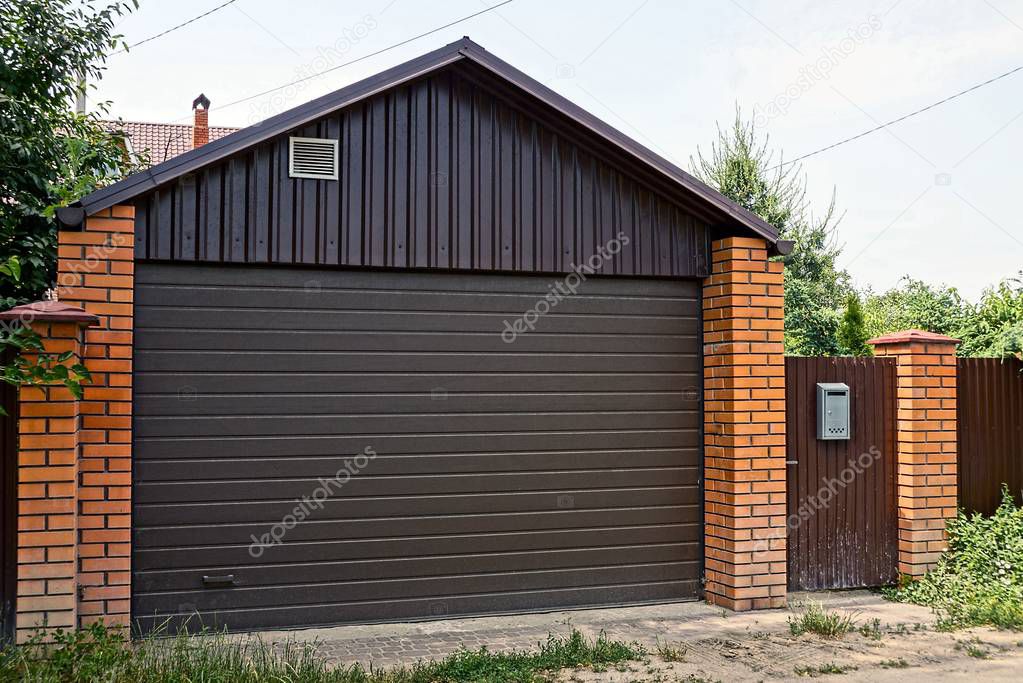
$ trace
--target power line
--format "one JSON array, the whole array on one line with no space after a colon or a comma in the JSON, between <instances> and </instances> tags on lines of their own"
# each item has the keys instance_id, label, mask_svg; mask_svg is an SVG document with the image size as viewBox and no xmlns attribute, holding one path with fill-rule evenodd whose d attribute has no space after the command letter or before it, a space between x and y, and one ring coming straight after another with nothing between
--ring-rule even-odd
<instances>
[{"instance_id":1,"label":"power line","mask_svg":"<svg viewBox=\"0 0 1023 683\"><path fill-rule=\"evenodd\" d=\"M151 36L111 54L112 56L126 52L131 49L159 38L204 18L238 1L236 0L227 0L227 1L205 12L186 21L155 35Z\"/></svg>"},{"instance_id":2,"label":"power line","mask_svg":"<svg viewBox=\"0 0 1023 683\"><path fill-rule=\"evenodd\" d=\"M515 0L504 0L504 1L438 27L432 29L355 59L337 65L324 70L272 88L230 102L224 105L218 105L217 109L222 110L274 92L312 79L381 54L454 26L509 4Z\"/></svg>"},{"instance_id":3,"label":"power line","mask_svg":"<svg viewBox=\"0 0 1023 683\"><path fill-rule=\"evenodd\" d=\"M830 150L868 135L932 109L957 98L1023 70L1023 66L1019 66L1006 72L956 93L936 102L858 134L844 139L789 161L779 164L767 170L774 170L789 165Z\"/></svg>"}]
</instances>

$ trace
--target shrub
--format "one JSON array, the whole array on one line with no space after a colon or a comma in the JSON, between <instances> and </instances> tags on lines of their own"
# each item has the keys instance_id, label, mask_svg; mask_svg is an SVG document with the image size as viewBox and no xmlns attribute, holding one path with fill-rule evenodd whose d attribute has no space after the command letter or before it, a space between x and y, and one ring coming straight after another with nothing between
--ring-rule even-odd
<instances>
[{"instance_id":1,"label":"shrub","mask_svg":"<svg viewBox=\"0 0 1023 683\"><path fill-rule=\"evenodd\" d=\"M1016 506L1007 488L1003 486L1003 502L991 517L976 513L969 517L962 511L948 523L948 549L941 557L936 567L921 579L884 591L889 599L932 607L938 615L940 628L951 629L982 625L989 625L1023 631L1023 509Z\"/></svg>"}]
</instances>

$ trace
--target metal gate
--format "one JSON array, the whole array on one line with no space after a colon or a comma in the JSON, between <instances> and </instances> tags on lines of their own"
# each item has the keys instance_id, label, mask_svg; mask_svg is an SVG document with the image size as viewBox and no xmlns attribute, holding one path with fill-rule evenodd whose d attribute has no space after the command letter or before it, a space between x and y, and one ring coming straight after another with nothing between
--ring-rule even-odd
<instances>
[{"instance_id":1,"label":"metal gate","mask_svg":"<svg viewBox=\"0 0 1023 683\"><path fill-rule=\"evenodd\" d=\"M786 359L788 514L788 582L790 590L811 590L873 586L888 583L897 578L896 419L896 360L891 358L791 357ZM816 425L816 385L820 383L844 383L850 387L850 438L846 440L818 440Z\"/></svg>"},{"instance_id":2,"label":"metal gate","mask_svg":"<svg viewBox=\"0 0 1023 683\"><path fill-rule=\"evenodd\" d=\"M425 618L465 614L696 598L702 565L700 288L696 281L612 278L590 280L515 340L505 325L543 301L552 277L141 264L137 271L136 320L133 610L145 625L195 616L236 629ZM334 484L334 473L351 463L357 471ZM358 455L368 446L378 455L360 466Z\"/></svg>"}]
</instances>

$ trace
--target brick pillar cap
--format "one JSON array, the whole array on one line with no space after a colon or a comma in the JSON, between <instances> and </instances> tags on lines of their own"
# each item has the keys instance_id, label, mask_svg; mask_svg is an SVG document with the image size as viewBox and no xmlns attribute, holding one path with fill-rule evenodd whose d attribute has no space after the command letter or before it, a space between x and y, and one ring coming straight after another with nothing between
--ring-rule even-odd
<instances>
[{"instance_id":1,"label":"brick pillar cap","mask_svg":"<svg viewBox=\"0 0 1023 683\"><path fill-rule=\"evenodd\" d=\"M99 321L98 317L85 311L84 309L57 301L40 301L21 305L0 313L0 320L17 320L29 322L76 322L85 326L96 325Z\"/></svg>"},{"instance_id":2,"label":"brick pillar cap","mask_svg":"<svg viewBox=\"0 0 1023 683\"><path fill-rule=\"evenodd\" d=\"M943 343L958 344L961 340L944 335L916 329L912 329L884 335L868 340L868 344L876 346L881 345L894 344L912 342Z\"/></svg>"}]
</instances>

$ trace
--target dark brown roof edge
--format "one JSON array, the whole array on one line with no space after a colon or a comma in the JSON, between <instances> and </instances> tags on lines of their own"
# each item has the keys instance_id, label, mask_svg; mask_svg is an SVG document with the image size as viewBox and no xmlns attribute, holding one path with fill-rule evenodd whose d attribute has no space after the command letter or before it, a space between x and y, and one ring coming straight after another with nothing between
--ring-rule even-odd
<instances>
[{"instance_id":1,"label":"dark brown roof edge","mask_svg":"<svg viewBox=\"0 0 1023 683\"><path fill-rule=\"evenodd\" d=\"M719 212L774 244L779 235L773 226L636 141L504 61L497 58L466 37L460 40L231 134L96 191L80 200L79 204L90 214L131 199L162 184L270 138L296 128L331 112L459 60L468 59L501 77L662 174Z\"/></svg>"},{"instance_id":2,"label":"dark brown roof edge","mask_svg":"<svg viewBox=\"0 0 1023 683\"><path fill-rule=\"evenodd\" d=\"M83 309L57 301L40 301L21 305L0 313L0 320L9 321L17 321L25 323L38 322L74 322L89 326L98 324L99 318Z\"/></svg>"},{"instance_id":3,"label":"dark brown roof edge","mask_svg":"<svg viewBox=\"0 0 1023 683\"><path fill-rule=\"evenodd\" d=\"M778 240L777 230L760 217L734 202L658 154L516 68L491 54L478 44L466 39L466 45L460 51L463 55L505 79L558 111L595 134L627 152L671 179L693 194L734 218L738 222L769 240L772 244Z\"/></svg>"}]
</instances>

